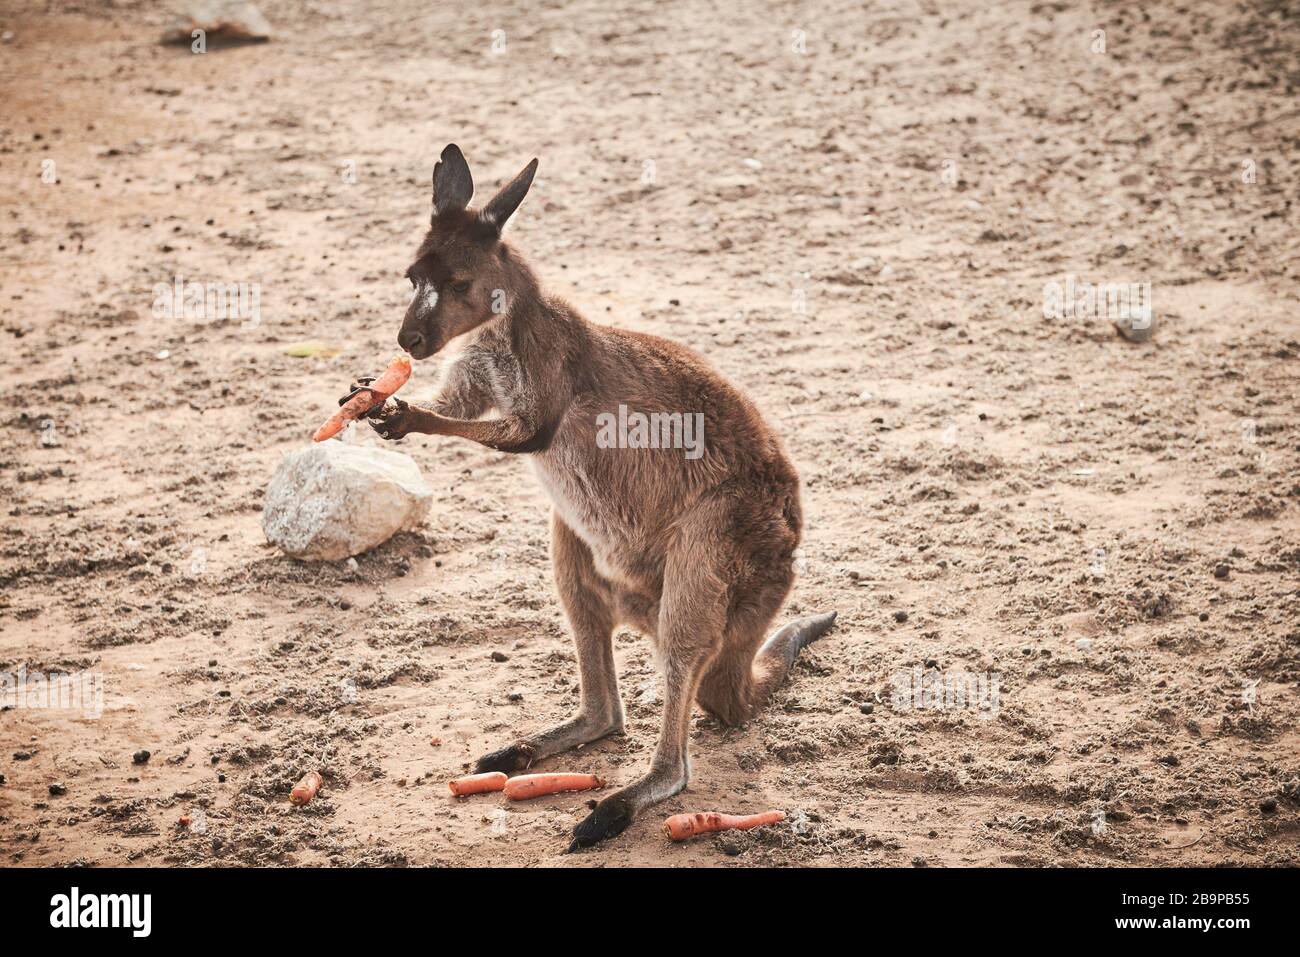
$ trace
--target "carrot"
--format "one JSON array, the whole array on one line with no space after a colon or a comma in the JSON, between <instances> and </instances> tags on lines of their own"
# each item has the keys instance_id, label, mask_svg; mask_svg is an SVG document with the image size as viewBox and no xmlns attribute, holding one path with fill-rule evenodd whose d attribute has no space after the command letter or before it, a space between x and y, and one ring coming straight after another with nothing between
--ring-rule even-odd
<instances>
[{"instance_id":1,"label":"carrot","mask_svg":"<svg viewBox=\"0 0 1300 957\"><path fill-rule=\"evenodd\" d=\"M716 812L701 812L675 815L666 819L664 826L665 832L673 841L681 841L702 834L733 829L749 829L779 822L785 818L785 813L778 810L749 815L734 815Z\"/></svg>"},{"instance_id":2,"label":"carrot","mask_svg":"<svg viewBox=\"0 0 1300 957\"><path fill-rule=\"evenodd\" d=\"M595 775L577 773L540 773L512 777L507 780L504 787L505 795L509 800L523 800L568 791L579 791L603 788L606 783Z\"/></svg>"},{"instance_id":3,"label":"carrot","mask_svg":"<svg viewBox=\"0 0 1300 957\"><path fill-rule=\"evenodd\" d=\"M317 771L311 771L306 774L291 791L290 800L292 804L300 806L309 803L316 795L323 783L323 778Z\"/></svg>"},{"instance_id":4,"label":"carrot","mask_svg":"<svg viewBox=\"0 0 1300 957\"><path fill-rule=\"evenodd\" d=\"M386 370L373 383L365 387L340 407L313 435L313 441L320 442L332 437L342 431L348 423L361 417L382 404L408 382L412 372L410 356L400 355L394 358Z\"/></svg>"},{"instance_id":5,"label":"carrot","mask_svg":"<svg viewBox=\"0 0 1300 957\"><path fill-rule=\"evenodd\" d=\"M454 796L461 796L503 790L507 782L507 775L501 772L489 772L471 775L447 782L449 789Z\"/></svg>"}]
</instances>

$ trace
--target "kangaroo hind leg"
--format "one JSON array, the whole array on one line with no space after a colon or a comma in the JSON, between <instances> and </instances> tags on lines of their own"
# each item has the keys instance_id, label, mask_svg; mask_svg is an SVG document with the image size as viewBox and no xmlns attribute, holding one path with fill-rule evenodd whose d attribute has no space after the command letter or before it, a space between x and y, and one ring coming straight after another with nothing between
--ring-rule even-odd
<instances>
[{"instance_id":1,"label":"kangaroo hind leg","mask_svg":"<svg viewBox=\"0 0 1300 957\"><path fill-rule=\"evenodd\" d=\"M557 726L525 738L479 759L475 772L500 771L508 773L525 769L534 762L586 744L621 730L624 720L612 648L612 635L615 624L613 597L607 582L596 572L590 550L558 516L552 513L552 552L555 581L573 632L580 673L580 706L576 715Z\"/></svg>"}]
</instances>

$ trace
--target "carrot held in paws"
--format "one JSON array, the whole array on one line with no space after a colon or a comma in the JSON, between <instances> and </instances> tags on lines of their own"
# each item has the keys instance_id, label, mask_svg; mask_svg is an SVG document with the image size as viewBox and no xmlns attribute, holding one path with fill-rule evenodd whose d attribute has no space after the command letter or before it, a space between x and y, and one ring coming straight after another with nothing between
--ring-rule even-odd
<instances>
[{"instance_id":1,"label":"carrot held in paws","mask_svg":"<svg viewBox=\"0 0 1300 957\"><path fill-rule=\"evenodd\" d=\"M507 775L501 772L489 772L467 776L447 782L452 795L461 796L503 790L507 782Z\"/></svg>"},{"instance_id":2,"label":"carrot held in paws","mask_svg":"<svg viewBox=\"0 0 1300 957\"><path fill-rule=\"evenodd\" d=\"M348 423L362 417L375 408L380 406L409 380L412 372L410 356L400 355L394 358L386 370L368 386L363 387L358 393L341 406L313 435L313 441L320 442L335 436L345 428Z\"/></svg>"},{"instance_id":3,"label":"carrot held in paws","mask_svg":"<svg viewBox=\"0 0 1300 957\"><path fill-rule=\"evenodd\" d=\"M317 771L311 771L306 774L291 791L290 800L292 804L300 806L309 803L316 795L323 783L323 778Z\"/></svg>"},{"instance_id":4,"label":"carrot held in paws","mask_svg":"<svg viewBox=\"0 0 1300 957\"><path fill-rule=\"evenodd\" d=\"M579 791L603 788L606 782L594 775L578 773L539 773L512 777L507 780L504 787L505 796L511 800L523 800L568 791Z\"/></svg>"},{"instance_id":5,"label":"carrot held in paws","mask_svg":"<svg viewBox=\"0 0 1300 957\"><path fill-rule=\"evenodd\" d=\"M762 813L747 815L733 815L716 812L701 812L675 815L666 819L664 826L665 832L673 841L681 841L702 834L733 829L748 829L780 822L786 817L782 811L769 811Z\"/></svg>"}]
</instances>

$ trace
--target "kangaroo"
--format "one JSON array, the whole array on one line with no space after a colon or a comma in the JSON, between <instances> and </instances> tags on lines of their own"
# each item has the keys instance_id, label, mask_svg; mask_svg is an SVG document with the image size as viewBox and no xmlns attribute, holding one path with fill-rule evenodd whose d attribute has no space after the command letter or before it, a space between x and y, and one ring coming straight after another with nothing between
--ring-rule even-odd
<instances>
[{"instance_id":1,"label":"kangaroo","mask_svg":"<svg viewBox=\"0 0 1300 957\"><path fill-rule=\"evenodd\" d=\"M468 207L475 189L466 159L455 144L446 146L434 168L432 223L407 273L414 292L398 336L399 345L418 361L465 337L428 408L391 398L370 416L370 424L387 440L418 434L462 437L500 451L526 455L551 503L553 577L575 639L581 702L573 718L479 758L475 771L512 772L622 730L624 720L612 647L613 630L622 624L651 637L663 679L664 707L660 737L647 774L600 801L574 831L572 851L621 833L640 811L681 791L689 780L688 734L693 701L726 726L747 721L786 677L799 651L831 628L835 613L805 617L767 633L790 588L802 524L798 475L751 400L694 352L664 339L587 322L570 304L542 292L537 276L501 232L532 186L536 158L477 211ZM702 446L689 455L661 439L686 415L702 424ZM635 412L660 425L660 435L610 443L612 416L640 424Z\"/></svg>"}]
</instances>

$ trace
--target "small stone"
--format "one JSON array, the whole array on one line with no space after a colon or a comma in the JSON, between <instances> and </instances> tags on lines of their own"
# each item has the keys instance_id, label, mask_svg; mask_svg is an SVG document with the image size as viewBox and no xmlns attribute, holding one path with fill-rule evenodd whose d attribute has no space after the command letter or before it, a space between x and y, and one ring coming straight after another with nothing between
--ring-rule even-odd
<instances>
[{"instance_id":1,"label":"small stone","mask_svg":"<svg viewBox=\"0 0 1300 957\"><path fill-rule=\"evenodd\" d=\"M142 765L147 763L151 756L151 752L145 749L135 751L132 757L133 763L137 765Z\"/></svg>"},{"instance_id":2,"label":"small stone","mask_svg":"<svg viewBox=\"0 0 1300 957\"><path fill-rule=\"evenodd\" d=\"M48 786L48 791L51 796L61 796L67 794L67 789L65 785L61 783L53 783Z\"/></svg>"},{"instance_id":3,"label":"small stone","mask_svg":"<svg viewBox=\"0 0 1300 957\"><path fill-rule=\"evenodd\" d=\"M1124 320L1113 322L1114 327L1122 337L1131 342L1146 342L1151 340L1154 331L1155 321L1153 315L1132 320Z\"/></svg>"},{"instance_id":4,"label":"small stone","mask_svg":"<svg viewBox=\"0 0 1300 957\"><path fill-rule=\"evenodd\" d=\"M874 705L870 703L865 703L860 705L859 709L862 714L872 714L874 711Z\"/></svg>"},{"instance_id":5,"label":"small stone","mask_svg":"<svg viewBox=\"0 0 1300 957\"><path fill-rule=\"evenodd\" d=\"M1265 814L1275 814L1278 808L1278 803L1276 799L1272 798L1268 798L1261 801L1259 804L1260 811Z\"/></svg>"},{"instance_id":6,"label":"small stone","mask_svg":"<svg viewBox=\"0 0 1300 957\"><path fill-rule=\"evenodd\" d=\"M493 651L490 656L491 660L495 662L505 662L509 660L507 655L499 651Z\"/></svg>"},{"instance_id":7,"label":"small stone","mask_svg":"<svg viewBox=\"0 0 1300 957\"><path fill-rule=\"evenodd\" d=\"M511 692L507 694L507 700L511 702L518 702L523 700L523 694L519 692Z\"/></svg>"},{"instance_id":8,"label":"small stone","mask_svg":"<svg viewBox=\"0 0 1300 957\"><path fill-rule=\"evenodd\" d=\"M909 616L908 612L901 610L894 612L893 617L897 623L903 623L909 620Z\"/></svg>"},{"instance_id":9,"label":"small stone","mask_svg":"<svg viewBox=\"0 0 1300 957\"><path fill-rule=\"evenodd\" d=\"M1221 580L1229 578L1230 568L1226 563L1219 563L1215 568L1213 573L1215 578Z\"/></svg>"}]
</instances>

